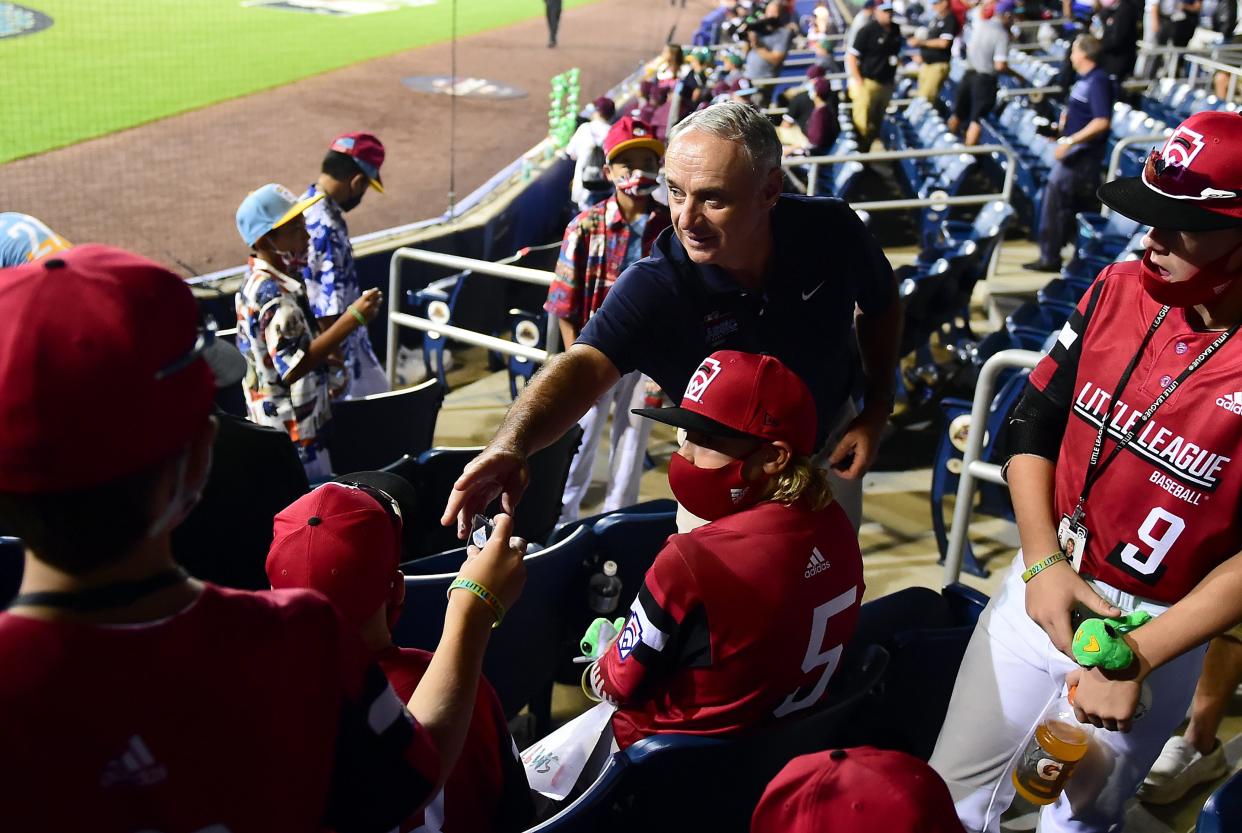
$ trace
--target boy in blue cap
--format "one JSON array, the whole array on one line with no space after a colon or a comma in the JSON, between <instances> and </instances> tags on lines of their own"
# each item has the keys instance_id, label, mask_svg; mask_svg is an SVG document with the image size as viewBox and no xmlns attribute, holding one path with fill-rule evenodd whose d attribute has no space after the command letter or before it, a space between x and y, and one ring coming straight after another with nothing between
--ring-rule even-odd
<instances>
[{"instance_id":1,"label":"boy in blue cap","mask_svg":"<svg viewBox=\"0 0 1242 833\"><path fill-rule=\"evenodd\" d=\"M366 291L322 334L308 304L304 285L292 265L305 256L309 240L302 212L324 197L321 193L300 201L291 191L277 184L269 184L249 194L236 212L237 231L251 250L248 274L235 299L238 320L237 345L249 364L244 384L250 420L289 433L311 482L327 480L332 472L323 432L331 416L327 360L353 331L364 326L377 315L383 296L377 288Z\"/></svg>"}]
</instances>

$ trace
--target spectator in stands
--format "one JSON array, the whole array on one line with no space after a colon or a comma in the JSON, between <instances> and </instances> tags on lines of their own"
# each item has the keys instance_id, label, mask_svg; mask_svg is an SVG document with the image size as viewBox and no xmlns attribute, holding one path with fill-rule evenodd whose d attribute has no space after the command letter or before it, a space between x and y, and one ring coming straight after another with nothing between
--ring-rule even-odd
<instances>
[{"instance_id":1,"label":"spectator in stands","mask_svg":"<svg viewBox=\"0 0 1242 833\"><path fill-rule=\"evenodd\" d=\"M818 64L808 67L805 84L793 90L786 91L786 111L785 116L795 124L804 134L808 129L810 117L816 106L812 99L812 95L816 81L823 78L825 72Z\"/></svg>"},{"instance_id":2,"label":"spectator in stands","mask_svg":"<svg viewBox=\"0 0 1242 833\"><path fill-rule=\"evenodd\" d=\"M771 78L778 75L789 50L793 34L787 26L779 0L773 0L765 7L765 16L749 26L746 30L748 49L745 62L745 76L752 81L760 79Z\"/></svg>"},{"instance_id":3,"label":"spectator in stands","mask_svg":"<svg viewBox=\"0 0 1242 833\"><path fill-rule=\"evenodd\" d=\"M467 727L494 612L472 593L453 593L436 657L406 709L323 598L303 591L248 593L223 589L191 579L173 563L168 534L193 506L211 465L213 377L201 354L209 340L190 290L180 278L151 261L108 246L81 246L0 274L0 314L22 324L0 339L0 526L18 533L27 549L20 593L0 618L0 717L0 734L23 759L0 780L6 827L16 830L178 830L385 831L431 800L456 761ZM514 603L524 577L521 547L505 546L511 521L503 515L489 547L463 567L463 576L489 588L507 605ZM84 709L83 681L89 680L89 708Z\"/></svg>"},{"instance_id":4,"label":"spectator in stands","mask_svg":"<svg viewBox=\"0 0 1242 833\"><path fill-rule=\"evenodd\" d=\"M956 90L952 114L946 124L951 132L961 135L964 127L964 143L969 146L978 144L984 118L991 113L996 101L997 74L1008 71L1009 29L1015 4L1014 0L1001 0L995 5L992 16L973 23L966 47L967 70Z\"/></svg>"},{"instance_id":5,"label":"spectator in stands","mask_svg":"<svg viewBox=\"0 0 1242 833\"><path fill-rule=\"evenodd\" d=\"M321 332L309 306L303 281L288 274L304 255L309 241L302 213L324 197L321 193L301 201L281 185L268 184L248 195L237 210L236 223L240 236L251 249L248 273L235 298L238 322L237 345L249 363L245 381L250 418L257 423L288 432L311 481L327 479L332 473L324 432L331 417L328 363L349 334L361 328L378 314L383 295L375 288L362 293L326 331Z\"/></svg>"},{"instance_id":6,"label":"spectator in stands","mask_svg":"<svg viewBox=\"0 0 1242 833\"><path fill-rule=\"evenodd\" d=\"M589 119L578 126L565 148L565 154L576 162L571 188L571 199L583 210L607 197L611 189L600 187L601 178L606 185L602 170L595 170L601 163L597 148L601 149L615 116L615 102L607 96L601 96L593 102L593 111ZM589 182L587 175L589 167Z\"/></svg>"},{"instance_id":7,"label":"spectator in stands","mask_svg":"<svg viewBox=\"0 0 1242 833\"><path fill-rule=\"evenodd\" d=\"M741 54L731 51L726 51L723 56L723 72L718 83L727 86L739 80L744 78L743 64L745 60Z\"/></svg>"},{"instance_id":8,"label":"spectator in stands","mask_svg":"<svg viewBox=\"0 0 1242 833\"><path fill-rule=\"evenodd\" d=\"M600 307L618 277L631 265L649 254L654 240L669 224L669 210L653 198L664 148L649 126L626 115L614 125L603 143L608 160L605 171L616 192L604 202L578 215L567 227L545 309L558 320L564 348L572 346L586 324ZM570 468L562 502L561 523L577 519L582 500L590 484L599 440L613 410L609 452L609 480L603 508L606 513L636 503L651 424L629 413L643 401L648 381L639 370L632 370L609 387L579 420L584 435Z\"/></svg>"},{"instance_id":9,"label":"spectator in stands","mask_svg":"<svg viewBox=\"0 0 1242 833\"><path fill-rule=\"evenodd\" d=\"M853 44L858 32L865 26L873 20L873 11L879 0L865 0L862 5L856 12L845 35L845 45L848 55L848 50Z\"/></svg>"},{"instance_id":10,"label":"spectator in stands","mask_svg":"<svg viewBox=\"0 0 1242 833\"><path fill-rule=\"evenodd\" d=\"M710 523L691 532L670 537L648 571L619 638L584 673L584 689L619 706L611 721L617 745L623 749L646 736L674 731L702 735L728 735L814 707L824 696L836 665L832 660L853 634L864 588L861 556L847 516L835 502L824 472L811 464L817 429L816 405L805 383L774 357L724 350L708 356L691 377L680 407L640 410L643 415L686 431L688 437L669 463L669 483L677 500Z\"/></svg>"},{"instance_id":11,"label":"spectator in stands","mask_svg":"<svg viewBox=\"0 0 1242 833\"><path fill-rule=\"evenodd\" d=\"M835 102L836 96L829 81L824 78L818 78L813 84L812 97L814 108L809 118L805 132L808 142L808 151L810 155L828 155L840 134L840 125ZM821 166L821 172L825 169L832 166Z\"/></svg>"},{"instance_id":12,"label":"spectator in stands","mask_svg":"<svg viewBox=\"0 0 1242 833\"><path fill-rule=\"evenodd\" d=\"M549 49L557 47L557 38L562 10L562 0L544 0L546 17L549 37L547 45Z\"/></svg>"},{"instance_id":13,"label":"spectator in stands","mask_svg":"<svg viewBox=\"0 0 1242 833\"><path fill-rule=\"evenodd\" d=\"M1202 3L1198 0L1153 0L1150 5L1151 11L1150 25L1156 34L1156 43L1160 46L1171 46L1181 48L1188 46L1198 26Z\"/></svg>"},{"instance_id":14,"label":"spectator in stands","mask_svg":"<svg viewBox=\"0 0 1242 833\"><path fill-rule=\"evenodd\" d=\"M1191 704L1188 723L1183 734L1170 737L1137 792L1137 797L1148 804L1163 805L1177 801L1193 788L1211 782L1228 774L1231 768L1217 734L1242 678L1242 626L1237 626L1210 641Z\"/></svg>"},{"instance_id":15,"label":"spectator in stands","mask_svg":"<svg viewBox=\"0 0 1242 833\"><path fill-rule=\"evenodd\" d=\"M1239 389L1242 346L1235 337L1242 316L1242 115L1204 110L1177 126L1162 148L1149 154L1140 176L1106 182L1098 194L1109 207L1149 227L1142 259L1111 264L1103 270L1034 371L1007 425L1009 458L1005 468L1022 546L1002 587L978 618L930 764L944 777L967 829L995 831L1014 794L1011 763L1050 703L1072 685L1075 719L1096 726L1089 754L1079 762L1060 799L1042 810L1041 830L1112 831L1123 828L1125 807L1168 738L1185 717L1204 656L1204 643L1242 621L1242 531L1238 524L1242 485L1237 466L1239 436L1232 392ZM1124 609L1148 612L1152 620L1124 636L1134 661L1124 669L1083 668L1072 660L1073 619L1078 615L1114 617ZM1181 485L1201 466L1191 460L1213 458L1198 489ZM1069 540L1078 541L1073 562L1064 551ZM1103 430L1116 423L1125 433Z\"/></svg>"},{"instance_id":16,"label":"spectator in stands","mask_svg":"<svg viewBox=\"0 0 1242 833\"><path fill-rule=\"evenodd\" d=\"M1104 163L1114 101L1112 80L1097 62L1101 43L1091 35L1080 35L1072 42L1070 61L1078 78L1071 89L1060 123L1055 155L1057 161L1051 169L1042 199L1039 232L1039 260L1023 265L1025 269L1042 272L1060 272L1063 247L1075 238L1076 214L1092 206Z\"/></svg>"},{"instance_id":17,"label":"spectator in stands","mask_svg":"<svg viewBox=\"0 0 1242 833\"><path fill-rule=\"evenodd\" d=\"M1242 34L1239 30L1238 0L1218 0L1211 17L1211 28L1220 35L1220 43L1225 44L1236 44L1242 41ZM1213 81L1214 91L1217 97L1223 100L1229 101L1229 85L1232 74L1224 72L1216 72ZM1235 81L1235 98L1237 94L1237 86Z\"/></svg>"},{"instance_id":18,"label":"spectator in stands","mask_svg":"<svg viewBox=\"0 0 1242 833\"><path fill-rule=\"evenodd\" d=\"M414 517L416 495L412 486L398 476L384 472L362 472L322 485L277 513L265 570L274 590L308 588L322 593L336 608L344 624L360 635L370 659L380 667L400 700L409 701L434 660L431 652L394 646L391 630L401 616L405 594L404 577L400 570L403 517ZM535 812L527 779L496 692L485 678L480 678L461 755L432 804L399 824L400 832L433 829L464 833L496 833L525 830Z\"/></svg>"},{"instance_id":19,"label":"spectator in stands","mask_svg":"<svg viewBox=\"0 0 1242 833\"><path fill-rule=\"evenodd\" d=\"M503 506L514 507L524 491L528 456L556 440L625 373L641 369L671 396L679 395L704 358L720 348L772 353L810 386L819 416L816 463L829 467L834 494L857 527L861 514L861 477L873 460L890 412L902 317L892 270L878 243L852 210L839 200L782 196L781 147L772 123L751 106L730 101L697 111L677 126L664 165L674 229L657 238L649 257L627 268L572 346L545 366L518 398L492 442L458 479L441 520L447 526L455 517L462 537L473 514L501 494ZM804 246L810 238L833 258L806 258ZM852 394L863 390L863 410L856 415Z\"/></svg>"},{"instance_id":20,"label":"spectator in stands","mask_svg":"<svg viewBox=\"0 0 1242 833\"><path fill-rule=\"evenodd\" d=\"M891 99L903 41L899 27L893 22L893 5L883 1L873 9L873 20L859 30L846 54L850 96L853 103L852 114L861 152L867 153L878 135L888 104Z\"/></svg>"},{"instance_id":21,"label":"spectator in stands","mask_svg":"<svg viewBox=\"0 0 1242 833\"><path fill-rule=\"evenodd\" d=\"M270 588L263 566L271 538L271 521L276 513L309 490L307 476L288 433L222 411L218 406L213 410L217 428L212 447L212 465L200 499L181 524L172 531L172 551L177 561L197 579L236 589L262 590ZM249 365L235 347L222 339L216 339L203 353L215 379L218 403L222 390L238 390Z\"/></svg>"},{"instance_id":22,"label":"spectator in stands","mask_svg":"<svg viewBox=\"0 0 1242 833\"><path fill-rule=\"evenodd\" d=\"M1101 28L1099 64L1114 82L1114 97L1119 100L1123 97L1121 83L1133 76L1138 54L1138 42L1142 37L1142 0L1101 0L1097 13Z\"/></svg>"},{"instance_id":23,"label":"spectator in stands","mask_svg":"<svg viewBox=\"0 0 1242 833\"><path fill-rule=\"evenodd\" d=\"M933 0L931 5L933 16L925 32L921 31L909 39L908 44L919 49L918 85L916 95L933 102L937 101L941 89L949 74L951 50L954 40L960 33L960 26L950 9L949 0Z\"/></svg>"},{"instance_id":24,"label":"spectator in stands","mask_svg":"<svg viewBox=\"0 0 1242 833\"><path fill-rule=\"evenodd\" d=\"M683 71L685 60L684 53L680 45L673 43L666 45L660 58L657 62L654 76L655 82L667 90L672 90Z\"/></svg>"},{"instance_id":25,"label":"spectator in stands","mask_svg":"<svg viewBox=\"0 0 1242 833\"><path fill-rule=\"evenodd\" d=\"M21 265L69 248L70 244L40 220L30 215L14 212L2 212L0 216L0 269Z\"/></svg>"},{"instance_id":26,"label":"spectator in stands","mask_svg":"<svg viewBox=\"0 0 1242 833\"><path fill-rule=\"evenodd\" d=\"M304 216L310 242L302 275L309 303L321 331L327 331L359 298L361 291L348 229L344 215L357 207L369 189L384 193L379 171L386 155L383 146L375 136L365 133L349 133L336 138L324 157L319 178L300 198L306 201L323 194L322 199L311 203ZM358 326L342 343L332 365L334 401L358 398L390 390L388 378L373 349L367 326Z\"/></svg>"},{"instance_id":27,"label":"spectator in stands","mask_svg":"<svg viewBox=\"0 0 1242 833\"><path fill-rule=\"evenodd\" d=\"M904 752L865 747L820 752L793 758L768 785L756 806L751 822L750 833L811 833L816 830L837 833L964 833L943 780L923 761Z\"/></svg>"}]
</instances>

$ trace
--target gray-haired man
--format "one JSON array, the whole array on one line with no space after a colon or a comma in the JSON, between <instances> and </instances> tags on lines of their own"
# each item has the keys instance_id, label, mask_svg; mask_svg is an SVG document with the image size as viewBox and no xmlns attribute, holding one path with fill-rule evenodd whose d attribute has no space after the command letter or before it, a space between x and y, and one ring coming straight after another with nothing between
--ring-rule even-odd
<instances>
[{"instance_id":1,"label":"gray-haired man","mask_svg":"<svg viewBox=\"0 0 1242 833\"><path fill-rule=\"evenodd\" d=\"M551 361L519 397L487 449L466 468L449 499L441 522L456 520L463 537L471 517L499 494L505 507L514 507L528 484L527 456L559 438L622 374L638 368L678 400L703 359L720 348L773 354L802 377L812 390L819 416L817 447L838 476L833 488L857 528L861 512L861 478L876 455L879 437L890 412L902 316L891 267L877 242L844 201L781 195L781 145L769 120L749 105L728 101L691 114L671 132L665 166L673 225L656 239L650 256L626 269L571 348ZM861 412L855 412L852 393L861 387L865 395Z\"/></svg>"}]
</instances>

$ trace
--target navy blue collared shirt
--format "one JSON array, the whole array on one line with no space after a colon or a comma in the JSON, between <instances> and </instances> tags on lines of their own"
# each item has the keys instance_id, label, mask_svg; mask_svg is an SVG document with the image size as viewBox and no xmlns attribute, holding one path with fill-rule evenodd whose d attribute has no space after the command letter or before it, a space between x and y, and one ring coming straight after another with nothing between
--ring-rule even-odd
<instances>
[{"instance_id":1,"label":"navy blue collared shirt","mask_svg":"<svg viewBox=\"0 0 1242 833\"><path fill-rule=\"evenodd\" d=\"M1102 68L1097 66L1085 75L1079 78L1072 87L1066 103L1066 121L1063 135L1068 136L1080 130L1095 118L1111 118L1113 110L1113 85L1109 76ZM1082 146L1081 152L1103 157L1106 149L1108 134L1104 133Z\"/></svg>"},{"instance_id":2,"label":"navy blue collared shirt","mask_svg":"<svg viewBox=\"0 0 1242 833\"><path fill-rule=\"evenodd\" d=\"M770 354L780 359L807 383L815 399L819 422L817 447L826 443L833 419L852 392L859 368L852 325L856 304L867 315L882 315L896 299L896 285L890 264L873 236L846 202L836 199L783 195L772 211L773 256L763 288L745 292L721 268L694 265L670 227L659 235L649 255L623 272L577 341L602 351L623 375L637 368L652 378L678 403L690 378L703 359L721 348Z\"/></svg>"}]
</instances>

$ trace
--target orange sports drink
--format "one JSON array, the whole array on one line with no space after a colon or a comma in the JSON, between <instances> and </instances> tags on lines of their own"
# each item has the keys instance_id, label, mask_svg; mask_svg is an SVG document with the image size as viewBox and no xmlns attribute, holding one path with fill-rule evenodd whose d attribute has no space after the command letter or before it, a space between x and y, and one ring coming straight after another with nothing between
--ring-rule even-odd
<instances>
[{"instance_id":1,"label":"orange sports drink","mask_svg":"<svg viewBox=\"0 0 1242 833\"><path fill-rule=\"evenodd\" d=\"M1063 790L1075 767L1088 751L1091 737L1091 727L1077 722L1066 698L1061 698L1046 711L1012 774L1012 779L1018 794L1033 804L1044 805L1054 802Z\"/></svg>"}]
</instances>

